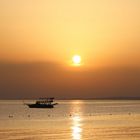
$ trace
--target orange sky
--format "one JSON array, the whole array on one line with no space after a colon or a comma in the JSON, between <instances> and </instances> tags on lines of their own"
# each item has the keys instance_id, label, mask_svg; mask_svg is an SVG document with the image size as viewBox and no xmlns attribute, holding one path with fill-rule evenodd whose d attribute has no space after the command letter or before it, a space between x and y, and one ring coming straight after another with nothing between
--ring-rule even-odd
<instances>
[{"instance_id":1,"label":"orange sky","mask_svg":"<svg viewBox=\"0 0 140 140\"><path fill-rule=\"evenodd\" d=\"M139 29L140 21L140 1L138 0L58 0L52 0L54 1L46 0L0 0L0 29L1 33L0 48L0 61L52 61L67 65L75 53L81 55L84 64L92 67L116 65L116 66L121 65L137 66L140 65L139 61L140 43L140 27Z\"/></svg>"},{"instance_id":2,"label":"orange sky","mask_svg":"<svg viewBox=\"0 0 140 140\"><path fill-rule=\"evenodd\" d=\"M9 99L34 98L52 96L59 98L105 98L118 97L116 98L140 97L140 33L140 0L0 0L0 99ZM71 65L72 58L75 54L80 55L82 59L82 63L77 67L72 67L75 65Z\"/></svg>"}]
</instances>

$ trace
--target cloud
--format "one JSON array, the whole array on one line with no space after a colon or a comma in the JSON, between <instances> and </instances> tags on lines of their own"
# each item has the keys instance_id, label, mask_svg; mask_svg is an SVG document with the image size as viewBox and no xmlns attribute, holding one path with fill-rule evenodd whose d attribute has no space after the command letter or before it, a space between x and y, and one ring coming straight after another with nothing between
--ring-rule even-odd
<instances>
[{"instance_id":1,"label":"cloud","mask_svg":"<svg viewBox=\"0 0 140 140\"><path fill-rule=\"evenodd\" d=\"M124 67L118 68L104 68L96 70L81 71L77 71L67 70L57 63L47 62L45 63L34 63L10 64L6 63L0 64L0 99L14 99L31 98L35 98L53 96L57 98L100 98L123 97L140 97L139 92L140 94L140 83L139 85L140 77L140 68L122 68Z\"/></svg>"}]
</instances>

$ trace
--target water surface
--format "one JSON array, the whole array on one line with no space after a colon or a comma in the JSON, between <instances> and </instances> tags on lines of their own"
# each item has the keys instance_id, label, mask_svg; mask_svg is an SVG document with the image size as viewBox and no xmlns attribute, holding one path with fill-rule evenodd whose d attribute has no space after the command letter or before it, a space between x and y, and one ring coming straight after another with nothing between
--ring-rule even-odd
<instances>
[{"instance_id":1,"label":"water surface","mask_svg":"<svg viewBox=\"0 0 140 140\"><path fill-rule=\"evenodd\" d=\"M29 103L34 101L9 100L0 100L0 139L5 140L48 140L52 139L53 140L140 140L140 100L58 100L59 105L52 109L31 109L23 103Z\"/></svg>"}]
</instances>

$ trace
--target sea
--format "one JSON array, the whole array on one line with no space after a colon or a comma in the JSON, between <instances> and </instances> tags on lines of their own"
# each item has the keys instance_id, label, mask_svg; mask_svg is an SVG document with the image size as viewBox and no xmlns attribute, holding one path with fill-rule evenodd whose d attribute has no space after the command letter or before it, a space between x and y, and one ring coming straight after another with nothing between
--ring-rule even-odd
<instances>
[{"instance_id":1,"label":"sea","mask_svg":"<svg viewBox=\"0 0 140 140\"><path fill-rule=\"evenodd\" d=\"M32 109L25 105L27 103L32 103L36 101L30 100L0 100L0 140L140 140L140 100L57 100L58 105L57 105L52 109Z\"/></svg>"}]
</instances>

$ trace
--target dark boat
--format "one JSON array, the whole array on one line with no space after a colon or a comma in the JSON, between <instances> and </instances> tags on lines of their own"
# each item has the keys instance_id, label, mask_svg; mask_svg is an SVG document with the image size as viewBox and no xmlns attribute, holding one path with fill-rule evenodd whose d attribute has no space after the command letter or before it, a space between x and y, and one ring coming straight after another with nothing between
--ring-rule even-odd
<instances>
[{"instance_id":1,"label":"dark boat","mask_svg":"<svg viewBox=\"0 0 140 140\"><path fill-rule=\"evenodd\" d=\"M25 104L28 105L29 108L54 108L54 105L57 105L59 103L53 103L54 98L39 98L41 99L37 100L35 104Z\"/></svg>"}]
</instances>

